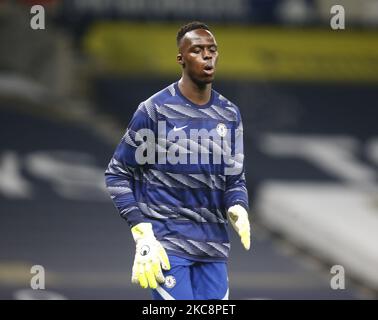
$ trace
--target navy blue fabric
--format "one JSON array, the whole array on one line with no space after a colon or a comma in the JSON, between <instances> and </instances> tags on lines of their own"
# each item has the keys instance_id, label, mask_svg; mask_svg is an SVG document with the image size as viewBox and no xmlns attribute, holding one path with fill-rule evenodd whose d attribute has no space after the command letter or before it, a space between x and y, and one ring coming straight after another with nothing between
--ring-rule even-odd
<instances>
[{"instance_id":1,"label":"navy blue fabric","mask_svg":"<svg viewBox=\"0 0 378 320\"><path fill-rule=\"evenodd\" d=\"M248 209L248 197L244 172L243 129L239 109L231 102L212 89L210 101L205 105L195 105L182 95L176 82L140 104L128 126L124 136L117 147L106 171L106 184L115 205L131 227L141 222L152 222L156 237L169 253L184 257L190 257L197 261L218 261L227 259L230 247L227 231L227 209L237 203ZM179 159L174 162L178 148L185 151ZM143 147L152 150L149 158ZM140 161L140 155L146 156L145 162ZM226 139L221 132L230 134Z\"/></svg>"},{"instance_id":2,"label":"navy blue fabric","mask_svg":"<svg viewBox=\"0 0 378 320\"><path fill-rule=\"evenodd\" d=\"M161 288L152 290L152 295L155 300L165 300L169 299L180 300L217 300L228 299L228 289L227 264L224 262L194 262L190 260L175 256L169 255L171 270L162 272L166 278L166 282L159 287Z\"/></svg>"}]
</instances>

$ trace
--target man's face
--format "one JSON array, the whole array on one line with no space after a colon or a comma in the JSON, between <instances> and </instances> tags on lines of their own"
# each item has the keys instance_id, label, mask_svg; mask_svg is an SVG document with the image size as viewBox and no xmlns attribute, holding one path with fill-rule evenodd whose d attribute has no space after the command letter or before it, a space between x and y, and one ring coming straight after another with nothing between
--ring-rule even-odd
<instances>
[{"instance_id":1,"label":"man's face","mask_svg":"<svg viewBox=\"0 0 378 320\"><path fill-rule=\"evenodd\" d=\"M217 60L218 58L217 44L214 37L209 30L201 29L197 29L186 33L181 40L179 47L179 53L177 57L178 63L182 65L184 71L192 80L194 82L200 85L210 83L214 80Z\"/></svg>"}]
</instances>

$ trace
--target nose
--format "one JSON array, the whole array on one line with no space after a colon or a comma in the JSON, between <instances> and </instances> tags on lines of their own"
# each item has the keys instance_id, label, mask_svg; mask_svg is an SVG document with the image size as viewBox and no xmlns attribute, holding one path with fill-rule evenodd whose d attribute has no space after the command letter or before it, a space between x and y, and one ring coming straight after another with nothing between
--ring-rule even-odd
<instances>
[{"instance_id":1,"label":"nose","mask_svg":"<svg viewBox=\"0 0 378 320\"><path fill-rule=\"evenodd\" d=\"M212 57L212 56L209 49L205 48L203 52L203 59L206 60L211 59Z\"/></svg>"}]
</instances>

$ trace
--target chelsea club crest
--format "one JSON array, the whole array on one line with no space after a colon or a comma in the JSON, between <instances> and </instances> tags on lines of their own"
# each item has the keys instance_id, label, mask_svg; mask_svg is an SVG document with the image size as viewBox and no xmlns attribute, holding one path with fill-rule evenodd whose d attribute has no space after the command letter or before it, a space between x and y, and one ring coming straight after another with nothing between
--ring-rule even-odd
<instances>
[{"instance_id":1,"label":"chelsea club crest","mask_svg":"<svg viewBox=\"0 0 378 320\"><path fill-rule=\"evenodd\" d=\"M219 136L224 137L226 136L228 128L227 130L227 128L225 124L223 123L219 123L216 128L216 130L219 135Z\"/></svg>"},{"instance_id":2,"label":"chelsea club crest","mask_svg":"<svg viewBox=\"0 0 378 320\"><path fill-rule=\"evenodd\" d=\"M169 275L165 277L165 286L168 288L173 288L176 284L176 280L174 276L170 275Z\"/></svg>"}]
</instances>

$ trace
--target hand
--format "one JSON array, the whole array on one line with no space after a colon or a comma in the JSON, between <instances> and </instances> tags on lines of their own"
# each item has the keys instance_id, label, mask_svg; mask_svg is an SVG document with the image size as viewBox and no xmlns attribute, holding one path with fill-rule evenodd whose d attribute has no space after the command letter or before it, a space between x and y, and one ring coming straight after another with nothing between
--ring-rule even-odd
<instances>
[{"instance_id":1,"label":"hand","mask_svg":"<svg viewBox=\"0 0 378 320\"><path fill-rule=\"evenodd\" d=\"M228 209L228 216L231 223L236 232L238 233L241 239L241 241L246 250L250 250L250 225L248 217L248 213L243 206L239 205L234 205Z\"/></svg>"},{"instance_id":2,"label":"hand","mask_svg":"<svg viewBox=\"0 0 378 320\"><path fill-rule=\"evenodd\" d=\"M153 232L151 223L140 223L131 229L136 245L136 250L134 262L132 270L132 283L140 284L143 289L149 287L153 289L157 288L157 282L164 283L165 279L161 267L165 270L170 270L170 265L169 260L165 250L161 244L156 239Z\"/></svg>"}]
</instances>

